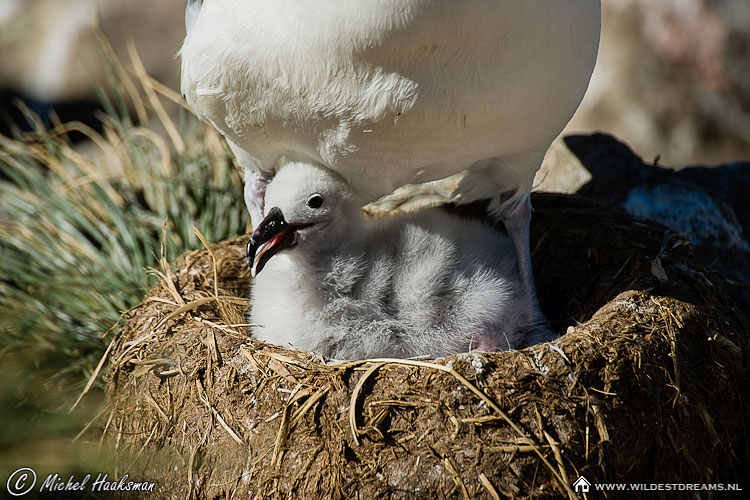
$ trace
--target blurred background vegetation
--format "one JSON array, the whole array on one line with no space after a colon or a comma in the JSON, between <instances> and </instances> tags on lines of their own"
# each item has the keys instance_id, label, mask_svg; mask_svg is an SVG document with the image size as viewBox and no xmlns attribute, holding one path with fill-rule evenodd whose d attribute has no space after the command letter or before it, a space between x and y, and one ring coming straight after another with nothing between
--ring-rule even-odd
<instances>
[{"instance_id":1,"label":"blurred background vegetation","mask_svg":"<svg viewBox=\"0 0 750 500\"><path fill-rule=\"evenodd\" d=\"M240 176L222 139L208 126L199 122L181 105L178 50L184 33L183 15L186 0L0 0L0 373L0 487L17 466L37 466L40 472L86 470L87 454L69 445L105 404L97 377L93 377L123 313L138 303L160 274L162 236L170 262L183 252L202 246L192 231L195 225L211 243L240 233L247 229ZM629 143L648 160L661 156L661 164L677 166L750 159L750 1L741 0L603 0L603 32L598 65L582 107L565 132L607 130ZM543 189L572 193L586 181L587 172L559 143L553 147L538 178ZM95 383L75 411L69 412L91 378ZM96 448L85 432L76 442Z\"/></svg>"},{"instance_id":2,"label":"blurred background vegetation","mask_svg":"<svg viewBox=\"0 0 750 500\"><path fill-rule=\"evenodd\" d=\"M135 49L130 50L129 72L122 66L105 40L101 38L103 57L108 63L106 81L96 84L101 106L98 131L82 123L61 123L53 114L42 119L21 104L25 122L12 124L11 137L0 136L0 331L0 445L4 474L20 466L36 466L39 471L62 472L82 468L91 455L67 446L104 405L98 378L81 406L70 412L116 333L121 315L139 302L161 273L162 238L168 260L202 245L193 231L194 225L211 243L242 233L247 225L239 173L225 144L213 130L182 109L180 96L146 75Z\"/></svg>"}]
</instances>

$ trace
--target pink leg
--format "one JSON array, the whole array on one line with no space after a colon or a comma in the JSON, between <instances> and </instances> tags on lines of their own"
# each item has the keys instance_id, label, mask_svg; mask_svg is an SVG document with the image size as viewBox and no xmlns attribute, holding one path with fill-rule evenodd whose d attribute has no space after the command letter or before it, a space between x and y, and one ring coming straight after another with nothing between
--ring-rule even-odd
<instances>
[{"instance_id":1,"label":"pink leg","mask_svg":"<svg viewBox=\"0 0 750 500\"><path fill-rule=\"evenodd\" d=\"M531 217L531 206L528 197L516 204L503 203L499 198L496 202L500 203L500 217L513 244L516 253L518 269L521 283L526 298L525 311L530 321L530 325L526 339L529 346L555 339L557 336L551 329L548 322L541 309L536 294L532 268L529 239L529 232Z\"/></svg>"},{"instance_id":2,"label":"pink leg","mask_svg":"<svg viewBox=\"0 0 750 500\"><path fill-rule=\"evenodd\" d=\"M482 351L487 352L493 352L498 349L497 340L495 335L488 332L481 332L472 340L471 349L472 350Z\"/></svg>"},{"instance_id":3,"label":"pink leg","mask_svg":"<svg viewBox=\"0 0 750 500\"><path fill-rule=\"evenodd\" d=\"M473 337L471 341L470 350L474 350L488 352L502 351L515 349L520 347L521 341L525 339L521 336L527 332L515 332L511 325L504 325L511 329L510 335L502 331L502 328L494 329L490 327L483 329Z\"/></svg>"},{"instance_id":4,"label":"pink leg","mask_svg":"<svg viewBox=\"0 0 750 500\"><path fill-rule=\"evenodd\" d=\"M272 174L265 171L246 168L244 179L244 196L246 205L250 216L253 229L257 227L263 219L264 215L264 200L267 185L272 178Z\"/></svg>"}]
</instances>

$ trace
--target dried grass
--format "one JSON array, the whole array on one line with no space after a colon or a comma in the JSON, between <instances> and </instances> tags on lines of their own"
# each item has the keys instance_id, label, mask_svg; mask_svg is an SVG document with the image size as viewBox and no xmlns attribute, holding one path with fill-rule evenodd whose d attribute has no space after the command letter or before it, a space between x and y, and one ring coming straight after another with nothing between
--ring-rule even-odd
<instances>
[{"instance_id":1,"label":"dried grass","mask_svg":"<svg viewBox=\"0 0 750 500\"><path fill-rule=\"evenodd\" d=\"M251 278L244 260L245 236L185 255L130 316L113 349L107 380L111 408L103 431L106 439L120 448L119 472L142 473L160 484L162 497L211 498L577 498L570 484L583 474L592 482L737 482L748 462L743 414L747 409L747 321L726 296L721 281L698 265L685 242L662 227L606 211L598 205L575 197L538 195L532 233L532 245L540 299L556 330L569 330L558 342L512 352L463 354L438 360L327 360L314 353L288 351L250 339L244 317ZM469 217L484 213L479 205L458 210Z\"/></svg>"}]
</instances>

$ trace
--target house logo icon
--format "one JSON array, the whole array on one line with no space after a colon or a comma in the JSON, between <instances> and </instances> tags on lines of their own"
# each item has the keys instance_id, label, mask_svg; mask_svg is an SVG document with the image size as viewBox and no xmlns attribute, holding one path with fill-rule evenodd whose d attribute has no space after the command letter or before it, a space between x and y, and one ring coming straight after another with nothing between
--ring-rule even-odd
<instances>
[{"instance_id":1,"label":"house logo icon","mask_svg":"<svg viewBox=\"0 0 750 500\"><path fill-rule=\"evenodd\" d=\"M576 493L581 492L588 493L591 484L585 477L581 476L573 483L573 485Z\"/></svg>"}]
</instances>

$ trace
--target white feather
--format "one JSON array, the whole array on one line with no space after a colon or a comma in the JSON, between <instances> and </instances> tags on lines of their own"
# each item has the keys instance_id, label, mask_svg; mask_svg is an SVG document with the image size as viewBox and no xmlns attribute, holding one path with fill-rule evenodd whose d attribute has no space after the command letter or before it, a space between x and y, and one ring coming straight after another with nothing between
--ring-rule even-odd
<instances>
[{"instance_id":1,"label":"white feather","mask_svg":"<svg viewBox=\"0 0 750 500\"><path fill-rule=\"evenodd\" d=\"M188 3L186 7L185 20L186 32L189 32L197 20L200 13L203 2L203 0L188 0Z\"/></svg>"},{"instance_id":2,"label":"white feather","mask_svg":"<svg viewBox=\"0 0 750 500\"><path fill-rule=\"evenodd\" d=\"M465 202L513 189L521 201L527 196L545 150L574 113L586 89L596 58L600 20L600 0L242 0L209 0L203 6L182 47L182 91L197 114L214 124L231 142L241 164L248 169L274 173L280 156L332 167L370 201L408 183L440 179L473 166L471 174L455 193Z\"/></svg>"},{"instance_id":3,"label":"white feather","mask_svg":"<svg viewBox=\"0 0 750 500\"><path fill-rule=\"evenodd\" d=\"M407 357L421 355L441 356L468 351L474 347L507 349L517 347L523 340L532 319L525 312L512 245L505 235L475 220L464 220L436 208L379 219L365 219L359 209L358 199L333 172L303 164L288 164L281 169L267 190L267 207L279 207L289 224L316 223L311 227L299 230L297 244L274 255L256 277L252 287L252 307L249 320L254 324L253 336L263 341L342 359L356 359L385 356ZM307 209L305 202L312 193L321 193L325 202L319 211Z\"/></svg>"},{"instance_id":4,"label":"white feather","mask_svg":"<svg viewBox=\"0 0 750 500\"><path fill-rule=\"evenodd\" d=\"M287 160L332 168L361 195L361 203L371 202L402 185L440 179L467 170L452 197L459 203L494 197L489 212L503 221L515 249L524 314L536 325L527 334L529 345L554 337L536 299L528 237L530 217L529 195L535 174L548 147L575 112L588 85L596 58L600 27L601 0L212 0L204 3L182 46L182 91L193 110L224 134L240 165L245 169L245 200L254 226L262 219L266 183Z\"/></svg>"}]
</instances>

